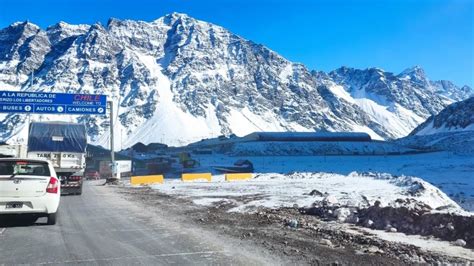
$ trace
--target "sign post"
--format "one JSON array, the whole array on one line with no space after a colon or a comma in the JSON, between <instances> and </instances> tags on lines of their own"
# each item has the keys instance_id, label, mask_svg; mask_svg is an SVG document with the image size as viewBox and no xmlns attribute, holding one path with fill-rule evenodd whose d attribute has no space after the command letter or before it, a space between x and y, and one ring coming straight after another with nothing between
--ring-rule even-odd
<instances>
[{"instance_id":1,"label":"sign post","mask_svg":"<svg viewBox=\"0 0 474 266\"><path fill-rule=\"evenodd\" d=\"M113 104L110 100L108 103L106 95L86 94L74 94L60 93L38 92L11 91L0 91L0 113L14 113L39 114L94 115L106 115L107 111L107 103L110 107L110 128L111 160L113 165L115 166L113 134ZM121 176L116 177L116 170L112 175L112 180L118 180Z\"/></svg>"},{"instance_id":2,"label":"sign post","mask_svg":"<svg viewBox=\"0 0 474 266\"><path fill-rule=\"evenodd\" d=\"M81 115L87 114L96 115L105 115L107 100L105 95L83 94L50 93L44 92L32 92L10 91L0 91L0 113L26 113L49 114L58 114Z\"/></svg>"}]
</instances>

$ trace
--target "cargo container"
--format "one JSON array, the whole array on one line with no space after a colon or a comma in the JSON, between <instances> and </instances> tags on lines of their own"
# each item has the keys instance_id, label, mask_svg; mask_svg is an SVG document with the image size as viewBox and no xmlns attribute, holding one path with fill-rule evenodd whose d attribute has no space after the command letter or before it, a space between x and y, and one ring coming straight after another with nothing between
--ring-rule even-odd
<instances>
[{"instance_id":1,"label":"cargo container","mask_svg":"<svg viewBox=\"0 0 474 266\"><path fill-rule=\"evenodd\" d=\"M76 123L58 122L31 122L29 129L27 151L27 157L34 159L45 159L51 161L61 183L61 193L66 194L82 194L82 187L84 175L84 171L86 167L86 157L87 138L85 125Z\"/></svg>"}]
</instances>

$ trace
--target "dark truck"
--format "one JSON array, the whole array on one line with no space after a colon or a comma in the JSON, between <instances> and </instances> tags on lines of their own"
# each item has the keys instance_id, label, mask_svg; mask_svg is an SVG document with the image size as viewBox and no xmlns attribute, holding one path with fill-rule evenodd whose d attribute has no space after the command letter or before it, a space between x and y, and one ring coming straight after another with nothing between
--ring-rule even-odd
<instances>
[{"instance_id":1,"label":"dark truck","mask_svg":"<svg viewBox=\"0 0 474 266\"><path fill-rule=\"evenodd\" d=\"M58 122L31 122L29 129L27 152L27 158L44 159L51 161L59 179L61 180L61 194L72 194L81 195L84 176L84 171L86 167L86 154L87 138L85 125L76 123Z\"/></svg>"}]
</instances>

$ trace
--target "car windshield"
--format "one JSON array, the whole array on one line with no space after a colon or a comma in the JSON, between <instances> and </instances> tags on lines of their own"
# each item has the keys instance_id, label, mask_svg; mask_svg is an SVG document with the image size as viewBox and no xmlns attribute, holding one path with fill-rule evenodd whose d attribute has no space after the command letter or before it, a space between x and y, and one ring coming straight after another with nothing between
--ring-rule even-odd
<instances>
[{"instance_id":1,"label":"car windshield","mask_svg":"<svg viewBox=\"0 0 474 266\"><path fill-rule=\"evenodd\" d=\"M40 162L22 161L4 161L0 163L0 175L16 176L19 175L42 176L49 176L50 172L47 163Z\"/></svg>"}]
</instances>

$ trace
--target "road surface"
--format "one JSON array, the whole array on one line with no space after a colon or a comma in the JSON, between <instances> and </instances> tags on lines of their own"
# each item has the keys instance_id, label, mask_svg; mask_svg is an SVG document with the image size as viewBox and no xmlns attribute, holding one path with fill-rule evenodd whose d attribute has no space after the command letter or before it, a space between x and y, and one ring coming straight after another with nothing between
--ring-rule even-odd
<instances>
[{"instance_id":1,"label":"road surface","mask_svg":"<svg viewBox=\"0 0 474 266\"><path fill-rule=\"evenodd\" d=\"M279 264L279 262L262 255L259 250L252 247L247 248L224 237L211 234L192 227L181 225L171 217L163 215L132 202L128 202L110 187L102 186L95 182L86 182L82 196L62 196L59 212L58 223L53 226L44 225L45 218L41 218L34 224L21 225L20 221L13 220L0 222L0 265L21 264L70 264L103 265L210 265L245 265Z\"/></svg>"}]
</instances>

